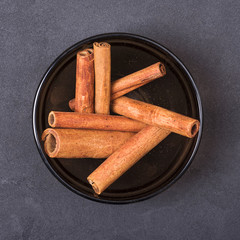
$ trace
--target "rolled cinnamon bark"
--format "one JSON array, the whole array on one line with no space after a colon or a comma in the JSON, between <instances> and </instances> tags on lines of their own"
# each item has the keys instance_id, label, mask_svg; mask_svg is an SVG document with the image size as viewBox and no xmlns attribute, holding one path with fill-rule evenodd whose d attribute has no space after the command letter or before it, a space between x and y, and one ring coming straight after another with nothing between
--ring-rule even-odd
<instances>
[{"instance_id":1,"label":"rolled cinnamon bark","mask_svg":"<svg viewBox=\"0 0 240 240\"><path fill-rule=\"evenodd\" d=\"M94 51L94 58L95 78L95 112L101 114L109 114L110 112L110 105L111 83L111 47L109 43L103 42L99 43L95 42L93 45Z\"/></svg>"},{"instance_id":2,"label":"rolled cinnamon bark","mask_svg":"<svg viewBox=\"0 0 240 240\"><path fill-rule=\"evenodd\" d=\"M124 144L118 149L108 158L93 172L89 175L87 179L92 186L94 190L97 194L100 194L109 186L121 176L137 162L153 148L169 135L170 133L169 131L153 126L147 126L138 133L132 137Z\"/></svg>"},{"instance_id":3,"label":"rolled cinnamon bark","mask_svg":"<svg viewBox=\"0 0 240 240\"><path fill-rule=\"evenodd\" d=\"M42 141L44 141L44 149L48 156L52 158L107 158L131 137L135 134L131 132L107 131L90 130L74 129L56 129L48 128L43 132L42 137Z\"/></svg>"},{"instance_id":4,"label":"rolled cinnamon bark","mask_svg":"<svg viewBox=\"0 0 240 240\"><path fill-rule=\"evenodd\" d=\"M154 64L139 71L133 73L117 80L112 84L112 91L111 100L113 100L123 95L152 81L158 78L162 77L166 74L166 70L164 65L160 62L158 62Z\"/></svg>"},{"instance_id":5,"label":"rolled cinnamon bark","mask_svg":"<svg viewBox=\"0 0 240 240\"><path fill-rule=\"evenodd\" d=\"M94 58L93 49L86 49L77 53L76 74L76 79L75 100L76 98L75 105L75 110L76 112L85 113L93 113L94 111Z\"/></svg>"},{"instance_id":6,"label":"rolled cinnamon bark","mask_svg":"<svg viewBox=\"0 0 240 240\"><path fill-rule=\"evenodd\" d=\"M125 97L120 97L112 102L112 110L116 113L136 120L141 121L147 124L157 126L170 131L190 138L194 137L197 133L199 129L200 124L198 120L176 113L158 106L139 101Z\"/></svg>"},{"instance_id":7,"label":"rolled cinnamon bark","mask_svg":"<svg viewBox=\"0 0 240 240\"><path fill-rule=\"evenodd\" d=\"M121 116L108 115L98 114L83 114L75 112L66 112L50 111L48 118L48 122L51 127L58 128L79 128L86 129L105 130L126 131L133 132L137 132L141 130L141 129L147 125L143 123L138 121L137 121Z\"/></svg>"},{"instance_id":8,"label":"rolled cinnamon bark","mask_svg":"<svg viewBox=\"0 0 240 240\"><path fill-rule=\"evenodd\" d=\"M131 74L112 82L111 93L111 100L113 100L126 94L129 92L134 90L158 78L162 77L166 74L166 70L164 66L161 62L158 62L154 64L141 70ZM69 101L69 105L70 109L74 111L74 108L75 100L73 99Z\"/></svg>"}]
</instances>

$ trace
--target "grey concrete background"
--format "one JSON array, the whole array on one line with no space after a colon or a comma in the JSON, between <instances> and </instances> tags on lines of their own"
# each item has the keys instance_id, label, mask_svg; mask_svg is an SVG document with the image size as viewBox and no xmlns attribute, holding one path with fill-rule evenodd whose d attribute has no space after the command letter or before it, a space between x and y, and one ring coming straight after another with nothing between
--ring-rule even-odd
<instances>
[{"instance_id":1,"label":"grey concrete background","mask_svg":"<svg viewBox=\"0 0 240 240\"><path fill-rule=\"evenodd\" d=\"M240 128L239 123L240 63L240 1L234 1L123 1L72 1L33 1L20 1L0 0L0 7L0 117L0 239L6 240L11 239L122 239L239 239L240 233ZM81 198L67 189L54 178L44 165L39 155L33 138L31 122L32 106L35 92L43 74L52 61L67 48L80 40L90 36L108 32L128 32L142 35L153 39L163 44L178 56L191 71L201 94L205 114L204 133L199 151L191 167L179 181L165 192L149 200L129 205L105 205Z\"/></svg>"}]
</instances>

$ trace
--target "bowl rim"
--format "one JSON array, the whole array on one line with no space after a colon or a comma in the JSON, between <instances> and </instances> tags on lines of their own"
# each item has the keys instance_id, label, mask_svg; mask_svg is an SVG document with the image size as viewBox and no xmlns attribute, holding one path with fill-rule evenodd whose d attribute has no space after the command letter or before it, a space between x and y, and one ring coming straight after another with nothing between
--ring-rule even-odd
<instances>
[{"instance_id":1,"label":"bowl rim","mask_svg":"<svg viewBox=\"0 0 240 240\"><path fill-rule=\"evenodd\" d=\"M189 71L180 59L177 57L169 50L166 47L159 43L146 37L130 33L115 32L113 33L106 33L93 36L80 41L68 48L55 59L44 74L37 88L33 103L32 112L32 126L34 139L40 155L43 161L52 174L66 187L75 193L85 198L98 202L112 204L121 204L132 203L142 201L153 197L169 188L172 185L184 174L191 164L196 154L200 144L202 136L203 128L203 109L200 95L196 85ZM38 107L39 98L43 84L44 84L49 74L61 60L65 56L69 54L73 51L79 46L84 44L86 42L93 41L99 38L112 38L110 37L119 38L127 38L133 40L139 40L159 48L171 56L180 66L188 77L193 88L194 93L196 98L199 115L200 126L195 145L190 157L182 169L174 178L170 180L161 188L145 196L140 197L135 199L117 200L112 200L97 198L88 195L74 188L58 175L58 174L52 167L46 158L42 149L41 144L38 137L37 130L36 115Z\"/></svg>"}]
</instances>

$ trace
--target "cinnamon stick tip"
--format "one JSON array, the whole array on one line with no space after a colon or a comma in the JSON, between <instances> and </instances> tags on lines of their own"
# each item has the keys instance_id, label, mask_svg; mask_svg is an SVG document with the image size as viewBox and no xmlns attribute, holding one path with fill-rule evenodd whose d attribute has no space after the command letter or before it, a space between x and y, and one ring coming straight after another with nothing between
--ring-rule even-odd
<instances>
[{"instance_id":1,"label":"cinnamon stick tip","mask_svg":"<svg viewBox=\"0 0 240 240\"><path fill-rule=\"evenodd\" d=\"M56 135L55 137L55 131L50 128L49 128L45 130L42 135L42 141L44 141L44 149L48 156L53 158L54 157L55 157L58 151L59 147L59 143L57 137Z\"/></svg>"},{"instance_id":2,"label":"cinnamon stick tip","mask_svg":"<svg viewBox=\"0 0 240 240\"><path fill-rule=\"evenodd\" d=\"M77 54L83 57L87 56L93 53L93 49L92 49L88 48L90 49L85 49L81 51L80 50Z\"/></svg>"},{"instance_id":3,"label":"cinnamon stick tip","mask_svg":"<svg viewBox=\"0 0 240 240\"><path fill-rule=\"evenodd\" d=\"M163 76L166 75L166 69L164 65L164 63L163 65L160 61L159 65L159 69Z\"/></svg>"},{"instance_id":4,"label":"cinnamon stick tip","mask_svg":"<svg viewBox=\"0 0 240 240\"><path fill-rule=\"evenodd\" d=\"M81 58L82 59L88 59L89 61L93 60L94 56L93 55L93 49L87 48L89 49L85 49L81 51L77 52L77 56Z\"/></svg>"},{"instance_id":5,"label":"cinnamon stick tip","mask_svg":"<svg viewBox=\"0 0 240 240\"><path fill-rule=\"evenodd\" d=\"M94 42L93 45L95 47L105 48L109 48L112 46L110 44L106 42L102 42L98 43L99 42Z\"/></svg>"},{"instance_id":6,"label":"cinnamon stick tip","mask_svg":"<svg viewBox=\"0 0 240 240\"><path fill-rule=\"evenodd\" d=\"M48 116L48 123L51 127L55 127L56 122L55 119L55 113L52 111L51 111Z\"/></svg>"},{"instance_id":7,"label":"cinnamon stick tip","mask_svg":"<svg viewBox=\"0 0 240 240\"><path fill-rule=\"evenodd\" d=\"M191 137L191 138L195 136L199 130L200 124L201 123L197 120L193 122L191 126L191 133L189 137Z\"/></svg>"},{"instance_id":8,"label":"cinnamon stick tip","mask_svg":"<svg viewBox=\"0 0 240 240\"><path fill-rule=\"evenodd\" d=\"M70 109L73 111L75 111L75 99L71 99L68 104Z\"/></svg>"},{"instance_id":9,"label":"cinnamon stick tip","mask_svg":"<svg viewBox=\"0 0 240 240\"><path fill-rule=\"evenodd\" d=\"M88 177L87 179L89 183L92 187L95 193L99 195L100 193L101 195L101 191L99 191L99 189L94 181L92 180Z\"/></svg>"}]
</instances>

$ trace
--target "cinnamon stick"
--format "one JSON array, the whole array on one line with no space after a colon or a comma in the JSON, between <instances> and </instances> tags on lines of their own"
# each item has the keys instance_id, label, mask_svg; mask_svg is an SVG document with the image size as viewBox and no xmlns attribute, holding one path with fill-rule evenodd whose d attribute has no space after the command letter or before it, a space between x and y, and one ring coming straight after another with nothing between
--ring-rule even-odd
<instances>
[{"instance_id":1,"label":"cinnamon stick","mask_svg":"<svg viewBox=\"0 0 240 240\"><path fill-rule=\"evenodd\" d=\"M194 137L197 133L199 129L200 124L198 120L176 113L158 106L157 106L136 100L125 97L120 97L112 102L112 110L116 113L136 120L141 121L147 124L157 126L176 133L190 138Z\"/></svg>"},{"instance_id":2,"label":"cinnamon stick","mask_svg":"<svg viewBox=\"0 0 240 240\"><path fill-rule=\"evenodd\" d=\"M164 76L166 74L166 70L164 66L161 62L158 62L154 64L141 70L131 74L112 82L111 93L111 100L113 100L126 94L129 92L134 90L154 80ZM75 100L73 99L69 101L69 105L70 109L74 111L74 108Z\"/></svg>"},{"instance_id":3,"label":"cinnamon stick","mask_svg":"<svg viewBox=\"0 0 240 240\"><path fill-rule=\"evenodd\" d=\"M110 109L111 79L111 54L110 50L111 48L110 44L109 44L105 42L98 43L96 41L93 45L94 50L94 54L95 82L95 112L101 114L108 114L110 113Z\"/></svg>"},{"instance_id":4,"label":"cinnamon stick","mask_svg":"<svg viewBox=\"0 0 240 240\"><path fill-rule=\"evenodd\" d=\"M87 179L92 186L94 190L97 194L100 194L109 186L121 176L137 162L153 148L157 145L171 133L166 130L153 126L147 126L138 133L132 137L124 144L118 149L108 158L93 172L89 175Z\"/></svg>"},{"instance_id":5,"label":"cinnamon stick","mask_svg":"<svg viewBox=\"0 0 240 240\"><path fill-rule=\"evenodd\" d=\"M93 113L94 111L94 58L93 49L87 49L77 53L76 74L76 81L75 100L76 98L75 105L75 110L76 112L85 113Z\"/></svg>"},{"instance_id":6,"label":"cinnamon stick","mask_svg":"<svg viewBox=\"0 0 240 240\"><path fill-rule=\"evenodd\" d=\"M139 71L133 73L117 80L113 83L112 88L112 93L111 100L113 100L123 95L152 81L165 75L166 71L165 67L162 63L158 62L154 64Z\"/></svg>"},{"instance_id":7,"label":"cinnamon stick","mask_svg":"<svg viewBox=\"0 0 240 240\"><path fill-rule=\"evenodd\" d=\"M90 130L74 129L55 129L49 128L44 131L42 135L42 139L44 142L44 149L48 156L52 158L107 158L131 137L135 134L131 132L107 131Z\"/></svg>"},{"instance_id":8,"label":"cinnamon stick","mask_svg":"<svg viewBox=\"0 0 240 240\"><path fill-rule=\"evenodd\" d=\"M133 132L137 132L141 130L141 129L147 125L143 123L138 121L137 121L121 116L108 115L98 114L83 114L75 112L66 112L50 111L48 118L48 122L51 127L58 128L78 128L87 129L104 130L127 131Z\"/></svg>"}]
</instances>

